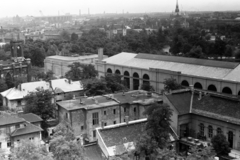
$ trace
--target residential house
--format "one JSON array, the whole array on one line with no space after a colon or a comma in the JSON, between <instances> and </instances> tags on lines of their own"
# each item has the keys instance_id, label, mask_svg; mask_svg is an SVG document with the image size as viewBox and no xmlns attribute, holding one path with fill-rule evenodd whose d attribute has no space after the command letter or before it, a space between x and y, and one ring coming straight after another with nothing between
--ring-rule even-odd
<instances>
[{"instance_id":1,"label":"residential house","mask_svg":"<svg viewBox=\"0 0 240 160\"><path fill-rule=\"evenodd\" d=\"M110 39L117 35L119 35L126 36L127 34L127 30L126 26L122 25L114 24L115 25L111 25L106 31L107 33L107 37Z\"/></svg>"},{"instance_id":2,"label":"residential house","mask_svg":"<svg viewBox=\"0 0 240 160\"><path fill-rule=\"evenodd\" d=\"M0 149L3 150L4 154L8 155L10 152L10 148L16 146L20 141L24 141L28 140L32 141L37 144L40 144L42 140L42 136L41 133L42 129L39 125L41 123L42 119L36 115L32 114L23 115L19 116L18 115L4 112L0 112ZM36 125L35 125L29 122L30 121L31 121L38 125ZM25 117L26 119L22 118Z\"/></svg>"},{"instance_id":3,"label":"residential house","mask_svg":"<svg viewBox=\"0 0 240 160\"><path fill-rule=\"evenodd\" d=\"M107 125L118 124L126 121L126 116L128 120L134 120L141 119L147 117L144 114L145 108L156 102L161 102L161 96L157 94L153 93L148 95L146 91L138 90L140 91L131 91L124 93L118 93L109 95L90 97L86 97L79 99L74 99L65 101L57 102L59 118L59 121L67 121L70 123L74 130L75 135L80 136L84 139L85 143L89 142L96 141L96 128L102 125L107 126Z\"/></svg>"},{"instance_id":4,"label":"residential house","mask_svg":"<svg viewBox=\"0 0 240 160\"><path fill-rule=\"evenodd\" d=\"M171 125L175 132L180 136L179 147L180 151L184 150L190 146L199 144L208 145L215 134L221 133L225 135L233 152L237 150L240 151L240 119L239 121L240 113L240 109L239 107L240 103L239 99L232 96L222 94L202 92L197 91L193 89L181 90L175 91L169 94L164 94L163 99L164 103L167 103L173 111L172 120Z\"/></svg>"}]
</instances>

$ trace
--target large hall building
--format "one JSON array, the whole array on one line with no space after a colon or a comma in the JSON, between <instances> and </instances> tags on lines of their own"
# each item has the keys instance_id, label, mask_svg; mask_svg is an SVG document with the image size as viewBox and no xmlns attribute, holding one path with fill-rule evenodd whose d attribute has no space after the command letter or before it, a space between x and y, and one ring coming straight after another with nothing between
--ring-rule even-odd
<instances>
[{"instance_id":1,"label":"large hall building","mask_svg":"<svg viewBox=\"0 0 240 160\"><path fill-rule=\"evenodd\" d=\"M190 58L171 56L158 55L146 54L138 53L140 54L128 53L123 52L109 58L103 60L96 63L96 67L99 73L99 76L103 76L107 73L111 73L118 74L122 75L128 86L132 90L136 90L140 88L143 83L149 83L154 87L155 91L160 93L164 89L164 85L163 83L165 79L172 77L176 79L178 83L182 84L184 86L194 85L195 89L203 90L207 90L213 92L218 92L238 96L236 95L240 95L240 67L239 63L210 60Z\"/></svg>"}]
</instances>

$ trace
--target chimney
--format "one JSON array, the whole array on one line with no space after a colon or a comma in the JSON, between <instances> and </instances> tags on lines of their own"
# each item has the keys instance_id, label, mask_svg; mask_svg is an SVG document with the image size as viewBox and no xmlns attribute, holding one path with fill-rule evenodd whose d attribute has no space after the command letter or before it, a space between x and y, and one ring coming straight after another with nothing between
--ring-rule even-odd
<instances>
[{"instance_id":1,"label":"chimney","mask_svg":"<svg viewBox=\"0 0 240 160\"><path fill-rule=\"evenodd\" d=\"M69 79L68 78L68 83L71 84L71 80Z\"/></svg>"},{"instance_id":2,"label":"chimney","mask_svg":"<svg viewBox=\"0 0 240 160\"><path fill-rule=\"evenodd\" d=\"M129 116L125 116L126 122L126 124L129 124Z\"/></svg>"},{"instance_id":3,"label":"chimney","mask_svg":"<svg viewBox=\"0 0 240 160\"><path fill-rule=\"evenodd\" d=\"M22 90L22 86L21 82L18 86L18 88L21 92Z\"/></svg>"},{"instance_id":4,"label":"chimney","mask_svg":"<svg viewBox=\"0 0 240 160\"><path fill-rule=\"evenodd\" d=\"M192 109L193 99L194 93L194 89L193 85L190 85L191 93L190 107L189 113L192 113Z\"/></svg>"},{"instance_id":5,"label":"chimney","mask_svg":"<svg viewBox=\"0 0 240 160\"><path fill-rule=\"evenodd\" d=\"M103 60L103 48L99 48L98 51L98 59L99 61Z\"/></svg>"},{"instance_id":6,"label":"chimney","mask_svg":"<svg viewBox=\"0 0 240 160\"><path fill-rule=\"evenodd\" d=\"M201 100L202 98L202 92L199 92L199 96L198 100Z\"/></svg>"}]
</instances>

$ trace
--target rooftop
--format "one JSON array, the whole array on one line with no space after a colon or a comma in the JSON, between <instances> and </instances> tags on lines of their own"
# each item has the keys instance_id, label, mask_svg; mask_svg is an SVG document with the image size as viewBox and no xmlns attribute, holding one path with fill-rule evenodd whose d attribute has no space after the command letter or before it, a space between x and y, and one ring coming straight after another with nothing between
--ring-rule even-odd
<instances>
[{"instance_id":1,"label":"rooftop","mask_svg":"<svg viewBox=\"0 0 240 160\"><path fill-rule=\"evenodd\" d=\"M29 114L19 114L18 116L25 119L27 121L31 123L37 122L41 122L42 120L43 119L38 116L32 113L27 113Z\"/></svg>"},{"instance_id":2,"label":"rooftop","mask_svg":"<svg viewBox=\"0 0 240 160\"><path fill-rule=\"evenodd\" d=\"M60 93L62 92L66 93L67 92L71 92L83 90L83 86L81 82L79 81L69 81L68 79L64 78L63 79L59 79L51 80L51 84L53 89L56 93Z\"/></svg>"},{"instance_id":3,"label":"rooftop","mask_svg":"<svg viewBox=\"0 0 240 160\"><path fill-rule=\"evenodd\" d=\"M0 113L0 126L15 124L21 123L26 121L24 120L26 119L17 116L17 115L6 114L4 113Z\"/></svg>"},{"instance_id":4,"label":"rooftop","mask_svg":"<svg viewBox=\"0 0 240 160\"><path fill-rule=\"evenodd\" d=\"M93 54L91 55L87 55L75 57L65 56L60 56L58 55L46 57L46 61L48 59L56 60L67 61L71 61L69 62L74 61L78 61L86 59L94 58L98 58L98 55L97 54Z\"/></svg>"},{"instance_id":5,"label":"rooftop","mask_svg":"<svg viewBox=\"0 0 240 160\"><path fill-rule=\"evenodd\" d=\"M179 72L182 74L187 75L198 76L202 77L220 79L233 81L236 80L240 82L240 78L236 78L240 71L240 67L239 63L228 62L218 61L203 59L199 59L182 57L172 56L157 55L138 53L140 54L129 53L123 52L116 55L103 60L104 61L109 64L125 66L129 67L145 69L149 70L150 68L157 69L167 70L175 72Z\"/></svg>"},{"instance_id":6,"label":"rooftop","mask_svg":"<svg viewBox=\"0 0 240 160\"><path fill-rule=\"evenodd\" d=\"M95 145L84 146L85 151L86 155L86 157L90 160L105 160L105 157L101 156L103 155L101 150L97 144L93 144Z\"/></svg>"},{"instance_id":7,"label":"rooftop","mask_svg":"<svg viewBox=\"0 0 240 160\"><path fill-rule=\"evenodd\" d=\"M31 124L27 124L25 127L16 129L16 130L12 132L11 136L13 136L13 137L22 135L34 133L43 131L41 128L35 125Z\"/></svg>"},{"instance_id":8,"label":"rooftop","mask_svg":"<svg viewBox=\"0 0 240 160\"><path fill-rule=\"evenodd\" d=\"M145 91L139 90L141 91L133 91L125 92L123 96L123 92L114 94L101 96L92 97L84 98L79 99L62 101L57 103L60 106L68 110L87 109L93 109L97 108L113 106L114 105L118 105L119 103L124 104L126 103L133 104L133 103L145 105L152 104L154 101L162 99L161 98L159 95L155 94L154 94L150 97L147 96L147 92ZM81 100L81 104L80 102Z\"/></svg>"}]
</instances>

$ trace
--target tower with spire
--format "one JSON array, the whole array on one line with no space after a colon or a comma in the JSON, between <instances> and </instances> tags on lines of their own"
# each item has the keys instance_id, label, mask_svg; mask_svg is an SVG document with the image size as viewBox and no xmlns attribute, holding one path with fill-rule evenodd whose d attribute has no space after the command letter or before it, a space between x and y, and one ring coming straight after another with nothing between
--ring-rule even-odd
<instances>
[{"instance_id":1,"label":"tower with spire","mask_svg":"<svg viewBox=\"0 0 240 160\"><path fill-rule=\"evenodd\" d=\"M180 10L179 9L178 0L177 0L176 7L175 11L176 15L179 15Z\"/></svg>"}]
</instances>

